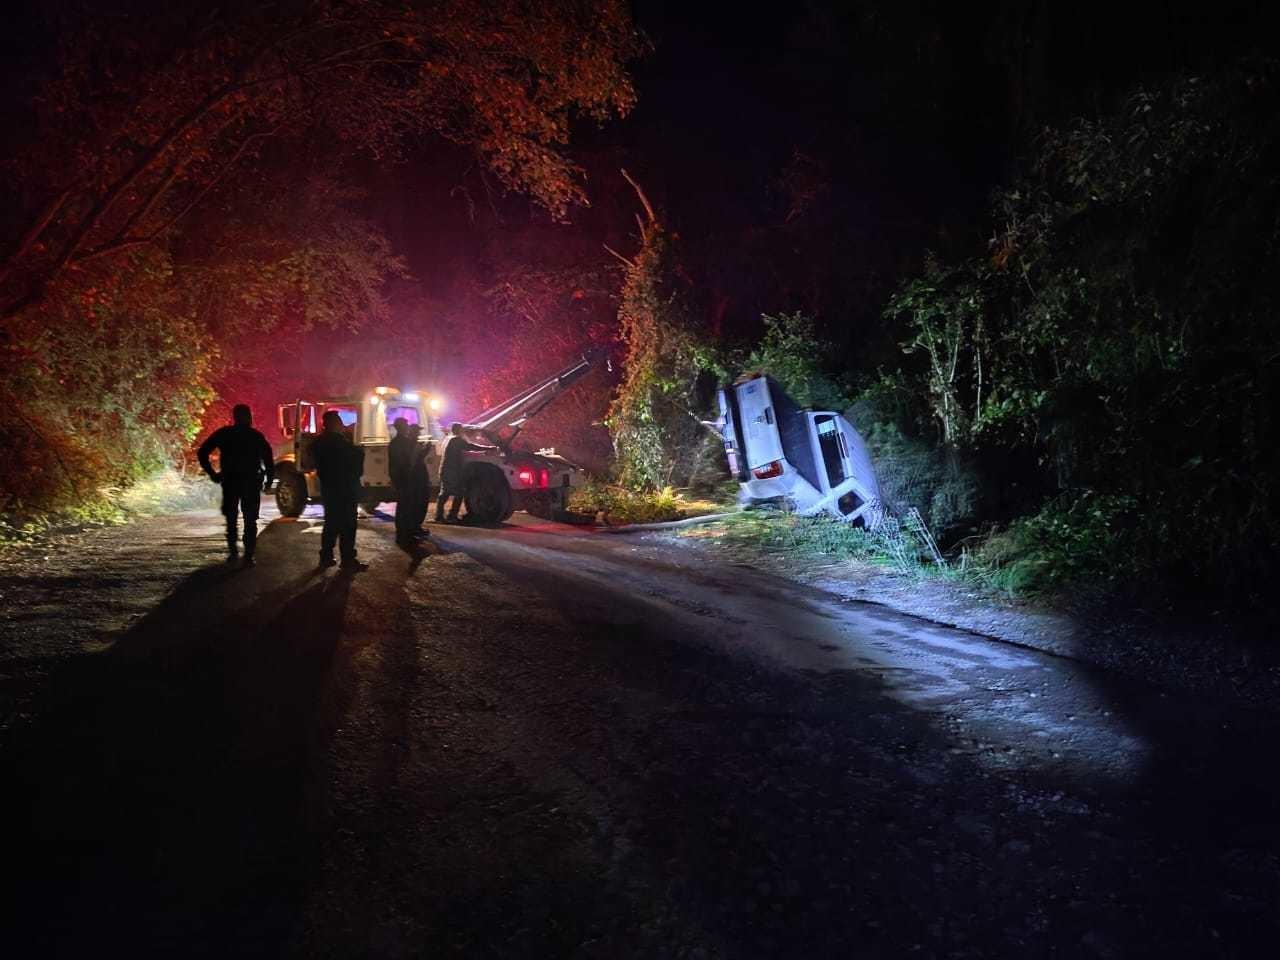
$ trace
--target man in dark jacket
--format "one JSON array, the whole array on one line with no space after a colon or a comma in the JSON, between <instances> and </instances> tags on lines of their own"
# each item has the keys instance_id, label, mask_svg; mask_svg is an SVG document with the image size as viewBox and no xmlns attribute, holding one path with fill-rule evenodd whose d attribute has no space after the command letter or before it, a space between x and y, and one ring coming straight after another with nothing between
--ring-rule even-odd
<instances>
[{"instance_id":1,"label":"man in dark jacket","mask_svg":"<svg viewBox=\"0 0 1280 960\"><path fill-rule=\"evenodd\" d=\"M233 408L233 423L216 430L198 449L198 458L201 466L211 479L222 486L221 510L226 520L226 534L229 563L238 560L237 537L237 517L242 512L244 519L244 566L253 566L261 492L271 486L274 471L272 451L263 434L252 427L252 414L249 405L239 404ZM213 472L210 457L215 449L219 451L219 472Z\"/></svg>"},{"instance_id":2,"label":"man in dark jacket","mask_svg":"<svg viewBox=\"0 0 1280 960\"><path fill-rule=\"evenodd\" d=\"M411 534L416 537L429 537L428 533L422 529L428 511L430 495L430 477L427 462L428 446L419 442L422 426L415 424L410 427L410 437L413 443L413 457L409 474L408 493L413 509L410 520Z\"/></svg>"},{"instance_id":3,"label":"man in dark jacket","mask_svg":"<svg viewBox=\"0 0 1280 960\"><path fill-rule=\"evenodd\" d=\"M396 543L404 548L412 546L416 527L420 526L421 519L417 517L417 504L414 496L412 480L415 456L418 445L410 425L405 417L398 417L394 422L396 436L390 441L388 454L390 479L396 492L397 502L395 517Z\"/></svg>"},{"instance_id":4,"label":"man in dark jacket","mask_svg":"<svg viewBox=\"0 0 1280 960\"><path fill-rule=\"evenodd\" d=\"M363 472L364 451L352 443L346 434L338 411L329 410L323 416L323 433L312 443L311 452L315 461L321 488L321 498L324 509L324 522L321 535L320 566L334 566L334 546L338 544L343 568L354 571L367 568L356 559L355 541L358 503L360 498L360 482Z\"/></svg>"},{"instance_id":5,"label":"man in dark jacket","mask_svg":"<svg viewBox=\"0 0 1280 960\"><path fill-rule=\"evenodd\" d=\"M452 496L453 502L448 518L449 522L457 522L458 515L465 492L464 466L465 468L464 454L470 450L478 451L492 449L488 446L471 443L462 436L463 424L454 422L450 429L452 436L446 447L442 458L440 495L437 501L435 522L443 522L446 501Z\"/></svg>"}]
</instances>

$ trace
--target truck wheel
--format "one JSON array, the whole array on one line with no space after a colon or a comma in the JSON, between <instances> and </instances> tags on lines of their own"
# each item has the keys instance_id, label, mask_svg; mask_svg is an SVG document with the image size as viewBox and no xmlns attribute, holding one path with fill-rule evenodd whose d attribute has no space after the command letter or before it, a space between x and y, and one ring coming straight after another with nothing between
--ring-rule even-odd
<instances>
[{"instance_id":1,"label":"truck wheel","mask_svg":"<svg viewBox=\"0 0 1280 960\"><path fill-rule=\"evenodd\" d=\"M296 517L301 515L305 508L308 500L307 485L304 477L291 468L280 472L275 493L277 507L281 516L288 517Z\"/></svg>"},{"instance_id":2,"label":"truck wheel","mask_svg":"<svg viewBox=\"0 0 1280 960\"><path fill-rule=\"evenodd\" d=\"M468 517L478 523L491 524L500 522L510 516L513 508L510 487L499 469L488 464L478 464L468 471L465 496L465 501Z\"/></svg>"}]
</instances>

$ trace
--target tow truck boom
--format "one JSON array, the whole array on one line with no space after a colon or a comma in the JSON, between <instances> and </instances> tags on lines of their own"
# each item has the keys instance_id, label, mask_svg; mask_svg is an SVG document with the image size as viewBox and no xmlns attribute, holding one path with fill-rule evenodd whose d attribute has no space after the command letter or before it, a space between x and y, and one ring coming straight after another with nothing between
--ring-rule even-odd
<instances>
[{"instance_id":1,"label":"tow truck boom","mask_svg":"<svg viewBox=\"0 0 1280 960\"><path fill-rule=\"evenodd\" d=\"M464 425L468 429L480 430L490 434L504 446L509 446L529 419L537 414L562 393L584 376L599 358L599 353L591 353L537 384L494 406L477 415ZM510 431L506 434L498 433L503 430Z\"/></svg>"}]
</instances>

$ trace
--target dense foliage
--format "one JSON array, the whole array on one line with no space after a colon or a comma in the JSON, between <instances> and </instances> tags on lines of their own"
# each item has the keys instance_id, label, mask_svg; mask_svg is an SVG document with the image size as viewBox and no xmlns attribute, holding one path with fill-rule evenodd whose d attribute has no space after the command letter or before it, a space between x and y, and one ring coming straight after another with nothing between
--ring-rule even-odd
<instances>
[{"instance_id":1,"label":"dense foliage","mask_svg":"<svg viewBox=\"0 0 1280 960\"><path fill-rule=\"evenodd\" d=\"M574 117L602 119L628 111L635 97L624 64L640 47L622 3L391 3L386 0L295 0L274 4L173 5L141 0L115 0L106 4L55 3L43 7L49 41L46 73L34 75L21 103L8 105L21 120L6 160L6 191L0 221L0 377L9 411L3 438L11 453L0 475L0 510L34 509L89 495L97 484L130 479L191 437L214 378L236 374L247 345L274 329L281 344L316 325L349 326L386 316L382 282L405 272L379 228L360 214L360 197L341 187L352 156L394 157L406 139L434 137L470 147L503 185L527 191L555 217L585 199L580 173L564 152Z\"/></svg>"},{"instance_id":2,"label":"dense foliage","mask_svg":"<svg viewBox=\"0 0 1280 960\"><path fill-rule=\"evenodd\" d=\"M830 372L835 355L835 348L819 336L812 318L800 312L763 316L764 334L741 361L733 360L730 365L769 375L782 384L791 398L802 407L842 411L850 402L850 388Z\"/></svg>"},{"instance_id":3,"label":"dense foliage","mask_svg":"<svg viewBox=\"0 0 1280 960\"><path fill-rule=\"evenodd\" d=\"M625 369L606 420L615 446L617 476L623 485L637 489L660 489L670 485L685 484L700 465L707 435L699 422L703 414L699 386L710 359L705 332L699 327L678 261L676 241L640 193L649 218L641 223L641 248L626 264L618 314L620 338L625 351Z\"/></svg>"},{"instance_id":4,"label":"dense foliage","mask_svg":"<svg viewBox=\"0 0 1280 960\"><path fill-rule=\"evenodd\" d=\"M1000 540L1001 551L1019 545L1029 579L1071 579L1092 573L1233 591L1238 597L1262 590L1274 568L1280 521L1277 411L1280 403L1280 78L1275 63L1250 63L1214 79L1192 78L1134 92L1109 115L1043 133L1023 178L993 199L995 229L988 256L959 263L932 262L891 300L886 314L905 325L916 391L932 415L943 444L1006 467L1011 456L1037 468L1011 477L990 469L989 484L1022 480L1021 507L1033 514Z\"/></svg>"}]
</instances>

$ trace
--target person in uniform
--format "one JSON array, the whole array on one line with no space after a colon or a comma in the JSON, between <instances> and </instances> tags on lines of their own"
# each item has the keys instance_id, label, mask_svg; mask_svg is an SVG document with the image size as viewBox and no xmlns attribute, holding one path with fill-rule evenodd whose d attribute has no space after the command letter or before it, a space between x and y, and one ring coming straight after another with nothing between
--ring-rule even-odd
<instances>
[{"instance_id":1,"label":"person in uniform","mask_svg":"<svg viewBox=\"0 0 1280 960\"><path fill-rule=\"evenodd\" d=\"M422 427L416 424L409 427L413 445L408 487L409 500L413 507L410 523L410 533L412 537L428 537L429 535L422 527L428 512L430 496L430 477L427 462L428 446L419 442Z\"/></svg>"},{"instance_id":2,"label":"person in uniform","mask_svg":"<svg viewBox=\"0 0 1280 960\"><path fill-rule=\"evenodd\" d=\"M417 504L412 494L412 479L417 443L410 424L405 417L397 417L394 422L396 436L390 441L388 451L390 479L396 492L397 500L395 517L396 543L402 547L412 547L416 527L420 526L421 519L415 520L417 513Z\"/></svg>"},{"instance_id":3,"label":"person in uniform","mask_svg":"<svg viewBox=\"0 0 1280 960\"><path fill-rule=\"evenodd\" d=\"M464 454L470 450L479 451L491 448L487 446L471 443L462 436L463 428L461 423L456 422L451 425L450 431L452 435L446 447L442 458L440 479L441 483L439 496L436 507L435 522L445 521L445 506L449 497L453 499L452 508L448 516L448 521L453 523L458 521L458 515L465 492L464 465Z\"/></svg>"},{"instance_id":4,"label":"person in uniform","mask_svg":"<svg viewBox=\"0 0 1280 960\"><path fill-rule=\"evenodd\" d=\"M237 528L238 516L243 513L244 566L253 566L261 492L271 486L274 473L272 451L263 434L252 427L252 412L247 404L238 404L233 409L233 423L219 428L201 445L197 452L199 463L210 479L222 486L221 510L226 520L226 535L229 564L239 559ZM211 454L215 450L219 451L219 472L215 473L211 465Z\"/></svg>"},{"instance_id":5,"label":"person in uniform","mask_svg":"<svg viewBox=\"0 0 1280 960\"><path fill-rule=\"evenodd\" d=\"M311 451L315 461L321 488L321 498L324 509L324 522L321 535L320 566L334 566L334 546L338 544L342 568L355 571L367 568L357 560L355 543L358 505L360 497L360 481L363 473L364 451L352 443L345 430L338 411L330 410L323 415L323 431L312 444Z\"/></svg>"}]
</instances>

